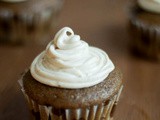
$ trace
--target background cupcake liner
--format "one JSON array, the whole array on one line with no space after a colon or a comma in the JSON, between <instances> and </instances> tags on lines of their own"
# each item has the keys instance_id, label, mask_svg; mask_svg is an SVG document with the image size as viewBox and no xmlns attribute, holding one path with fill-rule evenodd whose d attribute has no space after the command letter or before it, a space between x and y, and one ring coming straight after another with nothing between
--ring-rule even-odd
<instances>
[{"instance_id":1,"label":"background cupcake liner","mask_svg":"<svg viewBox=\"0 0 160 120\"><path fill-rule=\"evenodd\" d=\"M117 103L119 100L120 95L123 88L123 86L121 86L118 93L113 96L113 97L106 101L100 104L95 105L85 108L69 109L59 109L52 106L41 105L37 103L26 94L23 88L23 84L24 83L20 82L21 88L22 86L22 91L25 97L30 110L32 114L31 115L33 120L83 120L81 119L86 120L111 120L113 119L113 115L115 108L117 105Z\"/></svg>"},{"instance_id":2,"label":"background cupcake liner","mask_svg":"<svg viewBox=\"0 0 160 120\"><path fill-rule=\"evenodd\" d=\"M54 4L57 4L54 6L47 7L42 11L36 11L31 12L32 10L30 12L20 11L18 13L14 13L14 12L8 9L1 9L0 12L0 42L3 43L11 43L15 44L20 43L30 43L34 42L42 44L48 42L46 41L47 39L49 40L51 36L49 35L53 34L57 20L58 14L62 6L63 2L63 0L60 0Z\"/></svg>"},{"instance_id":3,"label":"background cupcake liner","mask_svg":"<svg viewBox=\"0 0 160 120\"><path fill-rule=\"evenodd\" d=\"M132 50L142 56L148 57L148 58L160 60L160 26L152 26L144 23L138 19L137 20L136 15L140 10L141 9L135 6L131 8L129 22L129 29L132 40L131 43Z\"/></svg>"}]
</instances>

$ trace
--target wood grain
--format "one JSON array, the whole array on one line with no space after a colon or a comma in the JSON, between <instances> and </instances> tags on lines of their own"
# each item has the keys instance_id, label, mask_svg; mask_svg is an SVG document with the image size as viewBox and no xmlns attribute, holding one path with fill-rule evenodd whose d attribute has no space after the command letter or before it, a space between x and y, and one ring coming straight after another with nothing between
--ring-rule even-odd
<instances>
[{"instance_id":1,"label":"wood grain","mask_svg":"<svg viewBox=\"0 0 160 120\"><path fill-rule=\"evenodd\" d=\"M91 45L93 45L103 49L107 52L115 64L117 66L122 69L123 74L124 84L124 88L118 105L114 117L115 120L160 120L160 79L160 64L158 63L133 56L129 51L128 44L130 40L130 36L128 36L127 27L127 0L100 0L102 1L94 0L66 0L63 10L59 18L59 24L58 29L59 29L65 26L70 26L77 34L81 35L81 38L86 41ZM24 99L17 81L20 77L22 72L27 68L28 68L34 57L41 51L46 47L44 46L31 44L26 46L0 46L0 77L1 75L0 84L0 120L28 120L29 114Z\"/></svg>"}]
</instances>

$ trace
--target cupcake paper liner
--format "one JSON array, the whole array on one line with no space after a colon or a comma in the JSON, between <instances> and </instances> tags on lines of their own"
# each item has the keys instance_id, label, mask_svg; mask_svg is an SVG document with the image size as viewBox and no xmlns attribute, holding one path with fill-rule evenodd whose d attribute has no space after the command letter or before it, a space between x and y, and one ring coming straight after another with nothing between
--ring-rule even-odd
<instances>
[{"instance_id":1,"label":"cupcake paper liner","mask_svg":"<svg viewBox=\"0 0 160 120\"><path fill-rule=\"evenodd\" d=\"M47 7L42 11L30 12L20 11L17 13L8 9L0 9L0 43L9 43L14 44L33 43L33 42L41 44L46 43L50 38L52 33L53 35L55 28L55 27L57 23L58 14L62 6L63 0L58 0L60 1L54 3L57 5L51 7ZM46 6L48 4L47 2Z\"/></svg>"},{"instance_id":2,"label":"cupcake paper liner","mask_svg":"<svg viewBox=\"0 0 160 120\"><path fill-rule=\"evenodd\" d=\"M160 60L160 26L157 25L157 26L150 25L143 22L137 18L136 19L136 15L140 10L141 9L136 6L132 7L131 6L129 21L129 29L132 40L131 43L132 50L142 56L147 57L151 59L153 59Z\"/></svg>"},{"instance_id":3,"label":"cupcake paper liner","mask_svg":"<svg viewBox=\"0 0 160 120\"><path fill-rule=\"evenodd\" d=\"M119 100L120 95L123 88L123 86L120 88L118 93L113 96L113 97L106 101L100 104L95 105L84 108L79 108L73 109L67 108L69 109L62 109L56 108L53 106L51 106L41 105L37 103L26 94L24 88L23 90L23 85L22 80L19 81L21 88L22 86L22 91L25 97L30 110L31 114L33 120L111 120L113 119L113 115L115 108L116 107Z\"/></svg>"}]
</instances>

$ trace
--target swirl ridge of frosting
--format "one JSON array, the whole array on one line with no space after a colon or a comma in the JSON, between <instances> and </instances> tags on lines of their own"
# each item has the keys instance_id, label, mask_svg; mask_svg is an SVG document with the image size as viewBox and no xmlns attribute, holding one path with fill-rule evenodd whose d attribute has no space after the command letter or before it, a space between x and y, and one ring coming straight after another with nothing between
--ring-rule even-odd
<instances>
[{"instance_id":1,"label":"swirl ridge of frosting","mask_svg":"<svg viewBox=\"0 0 160 120\"><path fill-rule=\"evenodd\" d=\"M159 13L160 15L160 0L138 0L138 5L145 10L148 11L156 13Z\"/></svg>"},{"instance_id":2,"label":"swirl ridge of frosting","mask_svg":"<svg viewBox=\"0 0 160 120\"><path fill-rule=\"evenodd\" d=\"M109 74L114 68L114 66L112 62L104 51L98 48L89 46L85 41L81 40L79 35L75 35L71 28L67 27L65 27L59 31L55 36L53 41L52 41L47 45L46 50L41 53L36 57L32 63L30 68L32 76L38 81L42 83L50 86L66 88L74 89L81 88L89 87L97 84L103 81Z\"/></svg>"}]
</instances>

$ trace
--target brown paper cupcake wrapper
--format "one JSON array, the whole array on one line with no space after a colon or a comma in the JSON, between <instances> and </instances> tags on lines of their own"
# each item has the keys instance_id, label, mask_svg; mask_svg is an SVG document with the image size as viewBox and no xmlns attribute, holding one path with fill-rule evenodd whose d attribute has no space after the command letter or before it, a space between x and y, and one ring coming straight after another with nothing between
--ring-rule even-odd
<instances>
[{"instance_id":1,"label":"brown paper cupcake wrapper","mask_svg":"<svg viewBox=\"0 0 160 120\"><path fill-rule=\"evenodd\" d=\"M58 109L53 106L51 106L41 105L37 103L26 94L23 88L23 84L21 80L19 82L22 88L22 91L25 97L30 110L32 114L31 115L33 120L104 120L112 120L113 118L113 114L121 93L123 87L122 85L120 89L119 88L119 92L110 99L100 104L94 105L86 108L68 109Z\"/></svg>"},{"instance_id":2,"label":"brown paper cupcake wrapper","mask_svg":"<svg viewBox=\"0 0 160 120\"><path fill-rule=\"evenodd\" d=\"M27 44L31 43L32 44L34 42L39 44L43 44L49 42L46 40L50 40L51 35L53 34L57 23L58 13L59 13L63 3L63 0L59 0L54 7L51 7L45 8L45 10L37 12L34 11L29 13L24 11L19 11L19 13L15 13L12 11L8 9L0 9L0 43L23 44Z\"/></svg>"},{"instance_id":3,"label":"brown paper cupcake wrapper","mask_svg":"<svg viewBox=\"0 0 160 120\"><path fill-rule=\"evenodd\" d=\"M131 6L129 21L129 29L132 40L131 41L131 46L133 51L137 54L137 53L142 56L147 57L151 59L153 59L160 60L160 26L153 26L146 24L138 19L136 18L136 14L140 11L140 7L139 9L136 5L132 7Z\"/></svg>"}]
</instances>

